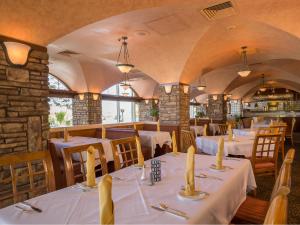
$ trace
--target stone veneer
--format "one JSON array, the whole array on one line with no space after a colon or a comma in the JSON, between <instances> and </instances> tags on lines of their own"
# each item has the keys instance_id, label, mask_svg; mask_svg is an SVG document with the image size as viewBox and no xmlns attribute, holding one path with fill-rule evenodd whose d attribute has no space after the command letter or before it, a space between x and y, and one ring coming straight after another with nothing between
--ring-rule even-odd
<instances>
[{"instance_id":1,"label":"stone veneer","mask_svg":"<svg viewBox=\"0 0 300 225\"><path fill-rule=\"evenodd\" d=\"M47 149L47 142L49 130L48 117L49 112L48 99L49 92L48 87L48 55L46 51L45 52L34 50L30 52L27 65L24 67L17 68L8 64L4 52L3 48L0 44L0 154L5 154L23 151L36 151L38 150Z\"/></svg>"},{"instance_id":2,"label":"stone veneer","mask_svg":"<svg viewBox=\"0 0 300 225\"><path fill-rule=\"evenodd\" d=\"M79 99L79 95L76 95L73 100L73 108L72 106L73 114L73 125L95 124L97 124L102 123L101 96L100 94L97 100L93 100L93 93L84 93L84 99L82 100Z\"/></svg>"},{"instance_id":3,"label":"stone veneer","mask_svg":"<svg viewBox=\"0 0 300 225\"><path fill-rule=\"evenodd\" d=\"M224 99L224 95L222 94L214 94L217 96L217 100L214 100L213 97L215 95L208 95L208 104L207 113L208 117L214 120L224 120L225 122L227 115L227 103Z\"/></svg>"},{"instance_id":4,"label":"stone veneer","mask_svg":"<svg viewBox=\"0 0 300 225\"><path fill-rule=\"evenodd\" d=\"M165 91L164 86L161 85L159 91L159 114L160 122L161 124L174 125L179 125L182 129L189 130L189 119L190 93L185 94L183 89L183 85L181 84L174 84L172 88L172 92L170 94L166 94Z\"/></svg>"},{"instance_id":5,"label":"stone veneer","mask_svg":"<svg viewBox=\"0 0 300 225\"><path fill-rule=\"evenodd\" d=\"M49 135L49 129L48 116L49 112L48 99L49 94L48 83L48 56L46 48L38 48L34 47L29 53L28 62L25 66L18 67L8 64L3 46L0 43L0 155L22 152L45 150L47 149L47 142ZM8 194L12 188L10 181L10 175L9 168L0 166L0 193L4 193ZM29 182L28 177L23 177L18 179L18 189L27 186ZM19 166L16 170L16 175L20 176L28 171ZM12 198L1 201L0 207L7 205L12 204ZM42 165L35 161L32 165L33 170L39 169ZM19 196L21 201L33 196L25 194ZM43 177L36 177L35 182L44 182Z\"/></svg>"},{"instance_id":6,"label":"stone veneer","mask_svg":"<svg viewBox=\"0 0 300 225\"><path fill-rule=\"evenodd\" d=\"M155 104L155 101L153 99L149 99L149 103L147 105L146 102L144 100L139 102L139 121L153 121L154 119L150 114L150 110L153 108L157 108L158 110L158 104Z\"/></svg>"}]
</instances>

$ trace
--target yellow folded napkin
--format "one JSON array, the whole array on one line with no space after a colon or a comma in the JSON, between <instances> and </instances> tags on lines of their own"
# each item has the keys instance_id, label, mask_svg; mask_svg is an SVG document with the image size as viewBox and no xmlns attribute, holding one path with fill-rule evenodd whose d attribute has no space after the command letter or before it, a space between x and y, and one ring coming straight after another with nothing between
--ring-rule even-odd
<instances>
[{"instance_id":1,"label":"yellow folded napkin","mask_svg":"<svg viewBox=\"0 0 300 225\"><path fill-rule=\"evenodd\" d=\"M160 120L158 120L157 123L157 132L160 132Z\"/></svg>"},{"instance_id":2,"label":"yellow folded napkin","mask_svg":"<svg viewBox=\"0 0 300 225\"><path fill-rule=\"evenodd\" d=\"M102 177L102 178L98 185L99 197L99 213L100 223L101 225L108 224L114 224L114 205L112 199L112 177L107 174Z\"/></svg>"},{"instance_id":3,"label":"yellow folded napkin","mask_svg":"<svg viewBox=\"0 0 300 225\"><path fill-rule=\"evenodd\" d=\"M233 134L231 126L231 124L229 124L228 127L228 140L231 141L233 140Z\"/></svg>"},{"instance_id":4,"label":"yellow folded napkin","mask_svg":"<svg viewBox=\"0 0 300 225\"><path fill-rule=\"evenodd\" d=\"M102 139L105 139L106 137L106 130L105 126L102 125Z\"/></svg>"},{"instance_id":5,"label":"yellow folded napkin","mask_svg":"<svg viewBox=\"0 0 300 225\"><path fill-rule=\"evenodd\" d=\"M194 125L197 126L197 118L195 117L194 121Z\"/></svg>"},{"instance_id":6,"label":"yellow folded napkin","mask_svg":"<svg viewBox=\"0 0 300 225\"><path fill-rule=\"evenodd\" d=\"M68 129L66 128L64 128L64 142L68 142L69 140L69 136Z\"/></svg>"},{"instance_id":7,"label":"yellow folded napkin","mask_svg":"<svg viewBox=\"0 0 300 225\"><path fill-rule=\"evenodd\" d=\"M185 188L185 194L189 196L193 195L195 191L194 174L194 160L195 148L192 146L190 146L187 151L186 169L185 174L185 183L186 181Z\"/></svg>"},{"instance_id":8,"label":"yellow folded napkin","mask_svg":"<svg viewBox=\"0 0 300 225\"><path fill-rule=\"evenodd\" d=\"M144 157L142 151L140 140L140 138L136 136L135 135L136 141L137 152L138 162L138 166L144 166Z\"/></svg>"},{"instance_id":9,"label":"yellow folded napkin","mask_svg":"<svg viewBox=\"0 0 300 225\"><path fill-rule=\"evenodd\" d=\"M177 144L175 131L173 131L172 134L172 148L173 154L176 154L174 155L178 154L178 151Z\"/></svg>"},{"instance_id":10,"label":"yellow folded napkin","mask_svg":"<svg viewBox=\"0 0 300 225\"><path fill-rule=\"evenodd\" d=\"M203 130L203 136L207 136L207 124L205 124Z\"/></svg>"},{"instance_id":11,"label":"yellow folded napkin","mask_svg":"<svg viewBox=\"0 0 300 225\"><path fill-rule=\"evenodd\" d=\"M89 146L87 150L87 155L86 168L87 172L86 177L86 182L87 186L92 187L94 187L96 185L95 174L95 153L96 149L92 146Z\"/></svg>"},{"instance_id":12,"label":"yellow folded napkin","mask_svg":"<svg viewBox=\"0 0 300 225\"><path fill-rule=\"evenodd\" d=\"M221 137L218 142L218 151L216 155L216 169L222 169L223 167L222 163L224 151L224 139L225 138Z\"/></svg>"},{"instance_id":13,"label":"yellow folded napkin","mask_svg":"<svg viewBox=\"0 0 300 225\"><path fill-rule=\"evenodd\" d=\"M251 124L250 128L253 129L254 127L254 120L252 118L251 123Z\"/></svg>"}]
</instances>

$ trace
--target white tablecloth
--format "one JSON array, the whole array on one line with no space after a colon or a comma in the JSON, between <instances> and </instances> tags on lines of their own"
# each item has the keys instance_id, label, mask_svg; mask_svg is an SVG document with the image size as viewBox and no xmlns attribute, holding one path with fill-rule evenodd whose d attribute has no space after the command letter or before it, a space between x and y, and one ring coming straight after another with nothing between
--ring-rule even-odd
<instances>
[{"instance_id":1,"label":"white tablecloth","mask_svg":"<svg viewBox=\"0 0 300 225\"><path fill-rule=\"evenodd\" d=\"M227 135L225 136L213 136L197 137L196 139L196 143L198 151L201 151L207 154L214 155L216 155L218 148L218 141L220 137L223 137L225 142L224 143L224 155L227 156L228 154L237 155L243 155L247 157L251 157L252 155L252 150L254 141L254 137L236 136L234 141L228 141L228 137Z\"/></svg>"},{"instance_id":2,"label":"white tablecloth","mask_svg":"<svg viewBox=\"0 0 300 225\"><path fill-rule=\"evenodd\" d=\"M233 134L237 136L242 136L255 137L256 133L257 133L257 129L250 129L246 128L248 129L233 129Z\"/></svg>"},{"instance_id":3,"label":"white tablecloth","mask_svg":"<svg viewBox=\"0 0 300 225\"><path fill-rule=\"evenodd\" d=\"M243 159L239 161L227 160L223 164L232 166L234 169L223 172L214 172L209 169L210 164L215 163L215 157L203 155L195 155L195 173L199 174L200 172L220 177L223 181L213 179L195 178L196 188L209 193L209 195L206 199L196 201L182 200L177 197L177 194L184 182L184 174L186 155L183 153L176 157L169 154L162 156L161 159L167 161L162 163L162 181L152 186L148 186L140 181L141 170L133 167L126 168L113 173L112 175L126 179L124 180L113 179L113 188L112 192L115 210L115 224L198 224L202 223L225 224L229 223L237 210L246 197L246 190L255 188L256 184L251 165L249 160ZM43 213L29 212L24 212L12 206L0 209L0 224L72 224L99 224L99 206L97 189L86 192L70 187L29 200L30 203L42 209ZM157 205L162 202L175 208L186 212L190 219L188 221L170 214L152 209L151 205ZM149 160L145 163L149 166Z\"/></svg>"},{"instance_id":4,"label":"white tablecloth","mask_svg":"<svg viewBox=\"0 0 300 225\"><path fill-rule=\"evenodd\" d=\"M62 152L64 150L62 149L68 147L72 147L89 144L102 143L103 148L105 155L107 161L113 161L113 154L111 144L109 139L101 139L88 137L84 137L74 136L75 137L70 137L70 139L68 142L64 142L64 139L60 138L59 139L55 138L52 138L51 141L55 146L55 147L58 151L59 148ZM73 156L75 160L79 160L79 154ZM81 154L83 155L83 159L86 160L86 154ZM98 152L96 156L97 158L98 156ZM99 162L96 162L96 164L99 164Z\"/></svg>"},{"instance_id":5,"label":"white tablecloth","mask_svg":"<svg viewBox=\"0 0 300 225\"><path fill-rule=\"evenodd\" d=\"M195 131L196 136L201 135L199 136L203 135L204 126L190 126L190 129Z\"/></svg>"},{"instance_id":6,"label":"white tablecloth","mask_svg":"<svg viewBox=\"0 0 300 225\"><path fill-rule=\"evenodd\" d=\"M141 145L144 146L151 147L152 157L154 157L156 147L157 143L161 148L164 144L171 146L172 141L171 136L169 132L161 131L160 132L154 131L150 131L140 130L138 131L141 141Z\"/></svg>"}]
</instances>

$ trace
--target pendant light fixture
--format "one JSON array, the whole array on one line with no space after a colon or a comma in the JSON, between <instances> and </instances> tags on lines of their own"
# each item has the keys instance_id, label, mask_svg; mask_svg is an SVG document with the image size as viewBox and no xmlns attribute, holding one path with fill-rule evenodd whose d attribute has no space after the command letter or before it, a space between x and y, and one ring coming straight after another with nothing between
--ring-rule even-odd
<instances>
[{"instance_id":1,"label":"pendant light fixture","mask_svg":"<svg viewBox=\"0 0 300 225\"><path fill-rule=\"evenodd\" d=\"M251 71L248 65L247 58L247 46L243 46L242 48L241 46L241 57L243 61L243 62L242 66L238 72L238 74L242 77L247 77L251 72Z\"/></svg>"},{"instance_id":2,"label":"pendant light fixture","mask_svg":"<svg viewBox=\"0 0 300 225\"><path fill-rule=\"evenodd\" d=\"M264 74L262 74L262 86L258 89L262 92L264 92L268 89L267 88L265 85L264 77L265 79Z\"/></svg>"},{"instance_id":3,"label":"pendant light fixture","mask_svg":"<svg viewBox=\"0 0 300 225\"><path fill-rule=\"evenodd\" d=\"M125 91L129 89L131 86L129 82L129 78L128 73L125 73L125 78L123 82L121 83L120 84L120 85Z\"/></svg>"},{"instance_id":4,"label":"pendant light fixture","mask_svg":"<svg viewBox=\"0 0 300 225\"><path fill-rule=\"evenodd\" d=\"M199 84L196 88L198 89L196 90L203 91L206 87L207 86L203 83L202 85L201 83L201 78L199 78Z\"/></svg>"},{"instance_id":5,"label":"pendant light fixture","mask_svg":"<svg viewBox=\"0 0 300 225\"><path fill-rule=\"evenodd\" d=\"M130 64L129 60L128 43L127 44L128 37L126 36L124 36L122 37L118 40L123 42L122 43L117 60L117 62L116 67L123 73L129 73L134 66L133 64Z\"/></svg>"}]
</instances>

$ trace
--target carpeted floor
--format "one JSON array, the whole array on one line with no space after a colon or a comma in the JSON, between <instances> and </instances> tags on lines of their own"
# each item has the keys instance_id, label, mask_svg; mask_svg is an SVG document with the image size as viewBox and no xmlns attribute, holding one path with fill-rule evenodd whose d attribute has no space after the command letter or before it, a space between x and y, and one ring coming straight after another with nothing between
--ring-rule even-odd
<instances>
[{"instance_id":1,"label":"carpeted floor","mask_svg":"<svg viewBox=\"0 0 300 225\"><path fill-rule=\"evenodd\" d=\"M299 154L300 148L300 144L296 144L294 148L296 149L295 159L293 164L292 173L292 189L288 199L289 199L289 209L288 220L289 224L300 224L300 152ZM258 177L256 180L258 188L257 191L257 197L265 200L269 200L275 181L273 177ZM281 157L279 157L279 166L281 166L281 161L282 163ZM286 146L286 152L290 147L291 146Z\"/></svg>"}]
</instances>

